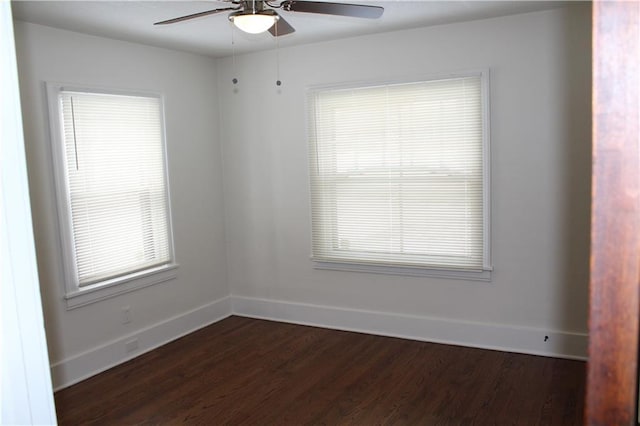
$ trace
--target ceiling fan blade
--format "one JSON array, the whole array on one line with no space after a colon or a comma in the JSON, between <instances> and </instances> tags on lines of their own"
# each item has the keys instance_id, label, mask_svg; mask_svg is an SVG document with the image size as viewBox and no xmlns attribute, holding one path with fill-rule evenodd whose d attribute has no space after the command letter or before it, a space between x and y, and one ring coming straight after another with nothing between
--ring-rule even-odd
<instances>
[{"instance_id":1,"label":"ceiling fan blade","mask_svg":"<svg viewBox=\"0 0 640 426\"><path fill-rule=\"evenodd\" d=\"M228 8L214 9L212 10L201 12L180 17L158 22L154 23L154 25L162 25L171 24L188 20L201 17L206 16L225 11L234 10L239 9L235 7L230 7Z\"/></svg>"},{"instance_id":2,"label":"ceiling fan blade","mask_svg":"<svg viewBox=\"0 0 640 426\"><path fill-rule=\"evenodd\" d=\"M384 13L384 8L379 6L353 4L339 3L317 2L307 1L287 0L282 6L284 10L298 12L314 13L354 17L375 19L380 17Z\"/></svg>"},{"instance_id":3,"label":"ceiling fan blade","mask_svg":"<svg viewBox=\"0 0 640 426\"><path fill-rule=\"evenodd\" d=\"M277 37L289 34L295 32L295 29L279 14L279 18L276 22L268 31L275 37Z\"/></svg>"}]
</instances>

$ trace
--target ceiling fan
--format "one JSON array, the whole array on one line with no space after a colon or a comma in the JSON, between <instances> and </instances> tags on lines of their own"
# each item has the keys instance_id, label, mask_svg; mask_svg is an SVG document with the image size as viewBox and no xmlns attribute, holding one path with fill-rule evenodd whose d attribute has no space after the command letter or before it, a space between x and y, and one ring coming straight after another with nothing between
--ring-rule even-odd
<instances>
[{"instance_id":1,"label":"ceiling fan","mask_svg":"<svg viewBox=\"0 0 640 426\"><path fill-rule=\"evenodd\" d=\"M300 12L374 19L380 17L384 11L384 7L367 5L340 3L288 0L281 1L255 0L242 1L238 0L221 0L233 4L233 7L214 9L167 20L154 23L154 25L166 25L206 16L226 11L234 11L227 17L236 27L245 32L255 34L268 31L275 37L292 33L296 30L281 16L273 9L280 9L287 12Z\"/></svg>"}]
</instances>

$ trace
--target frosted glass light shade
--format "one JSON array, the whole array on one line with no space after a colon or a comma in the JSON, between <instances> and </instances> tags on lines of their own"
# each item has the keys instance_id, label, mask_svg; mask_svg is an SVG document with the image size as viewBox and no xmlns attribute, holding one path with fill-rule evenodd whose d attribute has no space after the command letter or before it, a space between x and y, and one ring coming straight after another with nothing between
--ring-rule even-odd
<instances>
[{"instance_id":1,"label":"frosted glass light shade","mask_svg":"<svg viewBox=\"0 0 640 426\"><path fill-rule=\"evenodd\" d=\"M277 15L267 14L239 14L228 17L236 27L245 32L252 34L256 34L264 32L273 26L278 17Z\"/></svg>"}]
</instances>

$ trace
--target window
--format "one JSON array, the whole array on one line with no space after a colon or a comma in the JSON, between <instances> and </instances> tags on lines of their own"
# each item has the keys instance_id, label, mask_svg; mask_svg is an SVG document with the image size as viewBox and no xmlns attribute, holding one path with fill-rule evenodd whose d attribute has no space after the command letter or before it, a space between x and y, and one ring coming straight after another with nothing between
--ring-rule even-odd
<instances>
[{"instance_id":1,"label":"window","mask_svg":"<svg viewBox=\"0 0 640 426\"><path fill-rule=\"evenodd\" d=\"M321 268L416 274L428 274L488 280L490 267L489 252L489 202L488 140L485 72L446 78L398 84L312 90L309 94L309 121L312 228L312 257Z\"/></svg>"},{"instance_id":2,"label":"window","mask_svg":"<svg viewBox=\"0 0 640 426\"><path fill-rule=\"evenodd\" d=\"M107 93L93 90L69 88L52 84L48 86L51 111L53 153L57 184L58 212L60 218L68 307L80 305L174 277L173 251L163 131L162 99L158 96Z\"/></svg>"}]
</instances>

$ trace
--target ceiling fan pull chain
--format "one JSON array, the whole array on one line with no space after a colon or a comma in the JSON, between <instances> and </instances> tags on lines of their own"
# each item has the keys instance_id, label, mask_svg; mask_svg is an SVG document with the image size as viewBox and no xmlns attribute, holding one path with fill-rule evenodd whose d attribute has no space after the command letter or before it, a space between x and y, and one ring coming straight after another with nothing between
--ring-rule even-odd
<instances>
[{"instance_id":1,"label":"ceiling fan pull chain","mask_svg":"<svg viewBox=\"0 0 640 426\"><path fill-rule=\"evenodd\" d=\"M230 25L231 29L231 34L232 54L232 68L233 76L237 74L236 62L235 53L235 46L234 31L233 24ZM232 81L234 85L238 83L238 79L235 77L233 77Z\"/></svg>"},{"instance_id":2,"label":"ceiling fan pull chain","mask_svg":"<svg viewBox=\"0 0 640 426\"><path fill-rule=\"evenodd\" d=\"M280 69L279 52L279 48L278 27L278 20L276 20L275 25L275 30L276 52L276 78L277 76L276 85L280 87L282 83L280 79Z\"/></svg>"}]
</instances>

